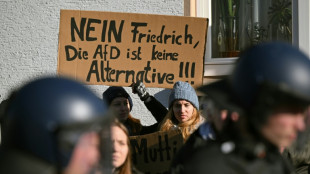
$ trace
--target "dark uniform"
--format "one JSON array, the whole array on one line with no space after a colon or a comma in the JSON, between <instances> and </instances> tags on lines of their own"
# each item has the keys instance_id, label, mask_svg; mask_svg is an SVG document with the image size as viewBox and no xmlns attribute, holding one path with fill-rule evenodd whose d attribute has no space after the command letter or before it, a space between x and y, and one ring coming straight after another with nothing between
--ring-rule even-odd
<instances>
[{"instance_id":1,"label":"dark uniform","mask_svg":"<svg viewBox=\"0 0 310 174\"><path fill-rule=\"evenodd\" d=\"M210 141L216 140L215 139L216 136L212 126L209 122L205 122L194 132L193 132L185 143L176 154L173 158L171 165L171 171L178 170L179 167L188 162L188 157L192 155L198 148L203 147Z\"/></svg>"},{"instance_id":2,"label":"dark uniform","mask_svg":"<svg viewBox=\"0 0 310 174\"><path fill-rule=\"evenodd\" d=\"M172 173L180 173L211 174L280 174L290 174L292 169L287 164L283 159L276 147L269 147L264 150L260 150L260 153L256 152L255 146L249 148L242 144L238 145L231 142L227 142L221 143L214 141L210 141L206 146L195 149L195 151L188 160L186 165L183 169L180 166L179 170ZM257 146L261 146L258 143Z\"/></svg>"},{"instance_id":3,"label":"dark uniform","mask_svg":"<svg viewBox=\"0 0 310 174\"><path fill-rule=\"evenodd\" d=\"M215 141L210 141L203 146L195 149L193 153L189 154L186 162L172 169L170 173L177 174L200 174L204 173L209 174L216 174L220 173L229 174L288 174L293 172L291 165L284 159L280 153L279 144L272 144L271 140L264 136L261 130L276 109L283 108L297 110L299 114L309 106L310 102L310 62L309 58L297 49L288 44L275 42L260 44L249 49L242 53L231 75L226 79L216 82L220 87L215 90L209 87L215 84L206 85L199 88L199 90L205 93L216 102L223 104L218 97L219 92L226 95L225 104L230 111L239 113L239 121L226 125L224 130L217 136Z\"/></svg>"}]
</instances>

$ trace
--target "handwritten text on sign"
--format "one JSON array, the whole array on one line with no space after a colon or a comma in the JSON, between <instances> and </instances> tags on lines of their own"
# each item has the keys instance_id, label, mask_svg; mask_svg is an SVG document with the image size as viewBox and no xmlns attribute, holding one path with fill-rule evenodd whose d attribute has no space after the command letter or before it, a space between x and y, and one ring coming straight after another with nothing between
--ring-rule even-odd
<instances>
[{"instance_id":1,"label":"handwritten text on sign","mask_svg":"<svg viewBox=\"0 0 310 174\"><path fill-rule=\"evenodd\" d=\"M170 164L174 156L183 144L183 138L181 132L178 130L174 130L167 132L157 132L150 134L139 136L130 136L130 140L132 152L132 160L134 165L141 171L147 174L152 174L167 173L169 170Z\"/></svg>"},{"instance_id":2,"label":"handwritten text on sign","mask_svg":"<svg viewBox=\"0 0 310 174\"><path fill-rule=\"evenodd\" d=\"M201 18L139 14L127 13L61 10L59 38L58 63L58 73L62 75L68 75L83 81L89 84L98 84L122 86L127 86L133 82L139 80L145 83L149 87L172 87L175 82L180 80L189 82L193 85L201 85L203 77L203 64L205 45L206 41L207 19Z\"/></svg>"}]
</instances>

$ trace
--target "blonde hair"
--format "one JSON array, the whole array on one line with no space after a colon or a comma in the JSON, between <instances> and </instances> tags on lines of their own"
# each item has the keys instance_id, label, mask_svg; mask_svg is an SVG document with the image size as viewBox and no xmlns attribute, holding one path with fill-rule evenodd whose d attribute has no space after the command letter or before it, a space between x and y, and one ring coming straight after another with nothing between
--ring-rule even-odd
<instances>
[{"instance_id":1,"label":"blonde hair","mask_svg":"<svg viewBox=\"0 0 310 174\"><path fill-rule=\"evenodd\" d=\"M196 108L194 107L193 113L191 119L183 123L181 123L175 118L174 113L172 107L171 107L166 115L164 119L160 125L160 131L168 131L172 129L176 126L181 130L184 141L186 141L192 132L197 128L200 121L200 114Z\"/></svg>"},{"instance_id":2,"label":"blonde hair","mask_svg":"<svg viewBox=\"0 0 310 174\"><path fill-rule=\"evenodd\" d=\"M133 173L131 171L132 166L131 161L131 150L130 145L129 134L127 128L120 122L116 119L112 124L111 126L115 126L120 128L126 135L127 139L128 153L125 161L121 166L116 169L118 172L118 174L129 174Z\"/></svg>"}]
</instances>

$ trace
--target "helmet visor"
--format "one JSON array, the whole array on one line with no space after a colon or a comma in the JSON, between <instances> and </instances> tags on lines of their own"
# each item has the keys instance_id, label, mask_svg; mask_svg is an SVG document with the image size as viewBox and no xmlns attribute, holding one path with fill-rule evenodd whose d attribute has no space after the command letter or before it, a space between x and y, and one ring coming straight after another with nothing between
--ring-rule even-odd
<instances>
[{"instance_id":1,"label":"helmet visor","mask_svg":"<svg viewBox=\"0 0 310 174\"><path fill-rule=\"evenodd\" d=\"M109 116L105 116L101 117L97 117L97 118L87 122L83 122L59 126L56 132L57 146L56 144L57 163L59 169L67 171L66 173L74 173L74 171L83 171L83 173L96 173L100 174L111 173L112 169L111 160L111 137L110 128L113 117ZM107 115L111 115L110 113Z\"/></svg>"}]
</instances>

